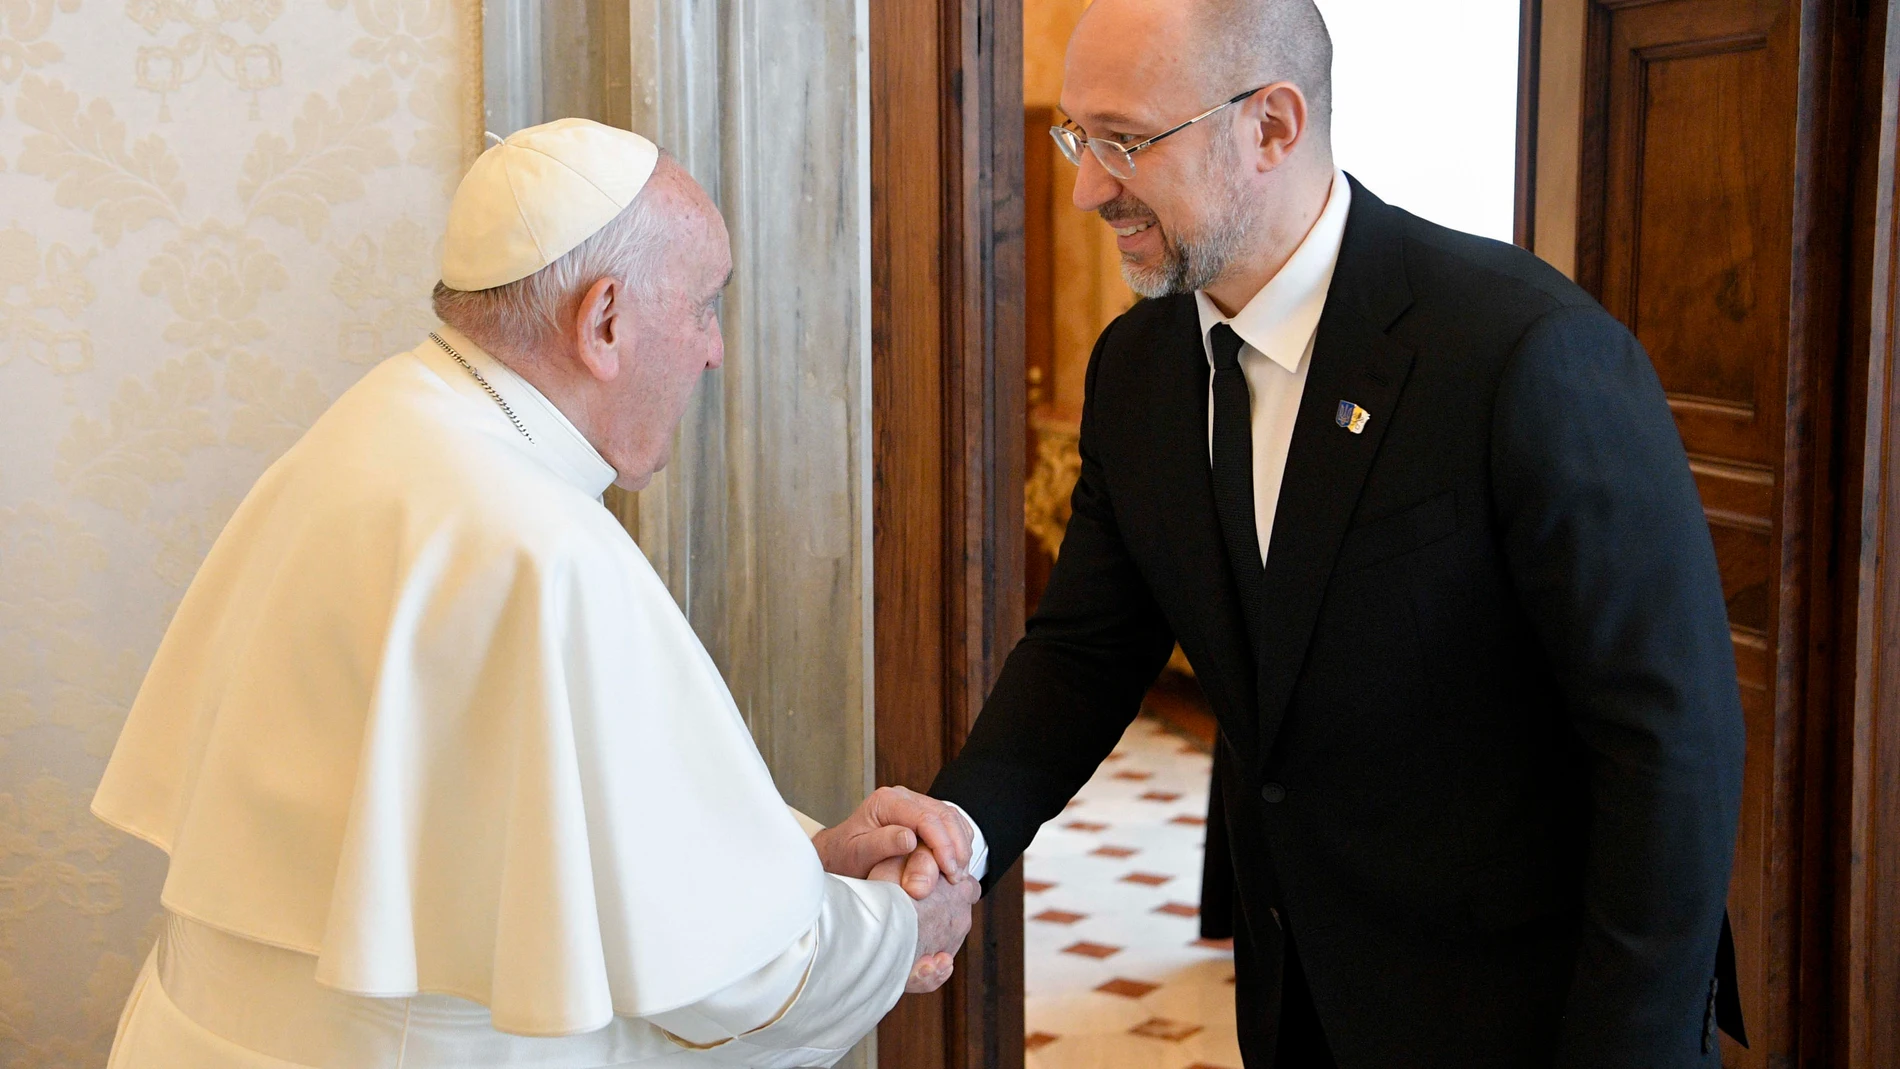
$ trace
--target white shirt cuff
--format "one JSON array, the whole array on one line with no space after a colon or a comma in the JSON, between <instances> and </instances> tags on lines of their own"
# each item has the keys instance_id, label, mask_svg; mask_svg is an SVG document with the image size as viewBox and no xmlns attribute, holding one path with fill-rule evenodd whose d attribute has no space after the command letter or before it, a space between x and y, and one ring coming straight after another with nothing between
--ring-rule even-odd
<instances>
[{"instance_id":1,"label":"white shirt cuff","mask_svg":"<svg viewBox=\"0 0 1900 1069\"><path fill-rule=\"evenodd\" d=\"M968 876L979 881L983 879L987 872L989 849L982 830L962 807L953 802L945 802L949 806L957 811L969 826L973 834L970 862L968 868Z\"/></svg>"}]
</instances>

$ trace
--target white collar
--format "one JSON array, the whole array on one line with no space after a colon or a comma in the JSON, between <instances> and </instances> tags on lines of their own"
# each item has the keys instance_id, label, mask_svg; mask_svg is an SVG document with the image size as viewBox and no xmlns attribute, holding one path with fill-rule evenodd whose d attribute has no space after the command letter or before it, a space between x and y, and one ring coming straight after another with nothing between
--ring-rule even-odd
<instances>
[{"instance_id":1,"label":"white collar","mask_svg":"<svg viewBox=\"0 0 1900 1069\"><path fill-rule=\"evenodd\" d=\"M522 447L568 483L597 499L617 477L616 471L559 408L547 399L537 388L456 329L445 324L434 331L470 364L506 403L529 436L524 439L511 425L510 433L520 440ZM470 374L430 339L421 348L422 355L453 388L476 397L503 420L507 418Z\"/></svg>"},{"instance_id":2,"label":"white collar","mask_svg":"<svg viewBox=\"0 0 1900 1069\"><path fill-rule=\"evenodd\" d=\"M1298 371L1321 318L1341 249L1351 201L1351 183L1343 172L1336 172L1326 206L1287 264L1232 317L1224 316L1203 290L1195 293L1202 337L1216 324L1228 322L1242 340L1290 373Z\"/></svg>"}]
</instances>

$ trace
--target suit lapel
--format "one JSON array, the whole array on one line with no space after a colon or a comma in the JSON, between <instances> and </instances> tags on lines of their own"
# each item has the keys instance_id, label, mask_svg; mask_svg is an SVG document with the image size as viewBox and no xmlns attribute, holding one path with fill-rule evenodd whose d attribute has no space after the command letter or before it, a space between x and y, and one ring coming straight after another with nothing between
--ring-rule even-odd
<instances>
[{"instance_id":1,"label":"suit lapel","mask_svg":"<svg viewBox=\"0 0 1900 1069\"><path fill-rule=\"evenodd\" d=\"M1209 371L1193 297L1177 297L1153 355L1154 381L1154 436L1152 444L1157 460L1156 504L1160 507L1169 547L1184 582L1183 603L1194 608L1203 628L1204 648L1195 652L1213 663L1196 664L1203 684L1222 687L1226 701L1214 701L1215 709L1231 711L1222 719L1222 729L1239 754L1253 755L1257 748L1255 657L1219 530L1208 451L1208 395Z\"/></svg>"},{"instance_id":2,"label":"suit lapel","mask_svg":"<svg viewBox=\"0 0 1900 1069\"><path fill-rule=\"evenodd\" d=\"M1397 214L1354 181L1353 203L1294 429L1264 571L1261 633L1257 636L1259 745L1254 757L1264 763L1272 747L1304 662L1338 550L1410 370L1413 353L1384 333L1412 302L1403 264L1403 236ZM1371 414L1359 434L1338 424L1343 401Z\"/></svg>"}]
</instances>

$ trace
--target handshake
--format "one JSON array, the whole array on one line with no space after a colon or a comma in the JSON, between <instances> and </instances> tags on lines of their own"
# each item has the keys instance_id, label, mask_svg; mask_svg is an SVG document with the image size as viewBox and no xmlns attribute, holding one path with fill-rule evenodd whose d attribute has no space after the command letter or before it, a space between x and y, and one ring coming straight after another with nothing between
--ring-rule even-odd
<instances>
[{"instance_id":1,"label":"handshake","mask_svg":"<svg viewBox=\"0 0 1900 1069\"><path fill-rule=\"evenodd\" d=\"M961 812L944 802L898 787L878 788L845 822L817 833L812 840L825 870L835 875L897 883L913 898L918 920L917 958L906 987L908 993L928 993L940 987L952 976L954 957L971 927L971 909L982 893L977 880L968 873L973 847L973 830Z\"/></svg>"}]
</instances>

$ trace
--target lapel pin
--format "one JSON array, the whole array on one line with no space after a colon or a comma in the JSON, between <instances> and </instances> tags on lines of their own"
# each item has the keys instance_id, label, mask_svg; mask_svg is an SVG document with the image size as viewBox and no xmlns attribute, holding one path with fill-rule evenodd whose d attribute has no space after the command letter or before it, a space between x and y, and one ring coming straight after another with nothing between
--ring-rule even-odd
<instances>
[{"instance_id":1,"label":"lapel pin","mask_svg":"<svg viewBox=\"0 0 1900 1069\"><path fill-rule=\"evenodd\" d=\"M1370 418L1370 413L1351 401L1342 400L1337 409L1336 422L1339 427L1346 429L1355 435L1362 434Z\"/></svg>"}]
</instances>

